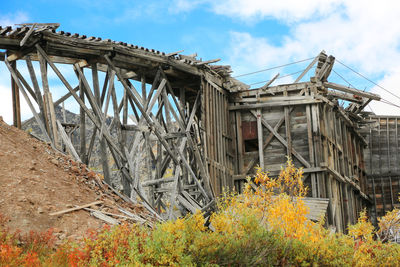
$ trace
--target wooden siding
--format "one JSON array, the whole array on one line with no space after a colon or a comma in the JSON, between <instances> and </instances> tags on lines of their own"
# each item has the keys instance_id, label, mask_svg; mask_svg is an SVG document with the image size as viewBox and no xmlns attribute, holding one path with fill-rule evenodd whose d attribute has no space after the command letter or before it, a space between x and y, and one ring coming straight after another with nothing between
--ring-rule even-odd
<instances>
[{"instance_id":1,"label":"wooden siding","mask_svg":"<svg viewBox=\"0 0 400 267\"><path fill-rule=\"evenodd\" d=\"M355 223L359 213L368 203L368 198L366 194L366 179L364 161L362 152L365 144L362 137L354 130L354 126L346 115L338 111L338 107L328 100L320 98L313 83L307 84L298 84L297 90L294 85L273 87L274 95L266 97L266 92L260 91L258 95L236 98L236 102L231 103L231 117L235 119L234 129L237 136L235 149L237 164L235 179L235 184L239 192L245 181L245 177L255 172L255 166L260 166L272 176L278 175L281 168L285 163L289 154L296 167L303 167L305 172L304 176L305 182L309 188L308 197L329 199L327 214L327 224L336 227L338 231L345 231L348 223ZM262 134L262 142L258 143L251 140L251 145L243 135L248 132L242 128L247 125L254 125L257 120L261 122L262 128L256 130ZM259 118L256 110L261 109ZM265 148L260 150L260 143ZM261 161L260 155L264 156Z\"/></svg>"},{"instance_id":2,"label":"wooden siding","mask_svg":"<svg viewBox=\"0 0 400 267\"><path fill-rule=\"evenodd\" d=\"M370 126L366 132L365 136L369 144L367 149L364 151L366 167L368 178L368 192L373 197L376 216L378 217L383 216L386 212L391 210L395 207L399 207L400 179L400 164L399 145L400 117L386 116L372 116L369 118Z\"/></svg>"},{"instance_id":3,"label":"wooden siding","mask_svg":"<svg viewBox=\"0 0 400 267\"><path fill-rule=\"evenodd\" d=\"M202 119L205 129L205 141L206 158L212 186L214 191L217 196L221 194L224 189L228 190L233 188L233 183L232 179L233 171L233 154L232 149L233 147L232 130L230 126L230 121L229 112L225 111L228 109L228 92L205 78L202 83L203 93L203 108Z\"/></svg>"}]
</instances>

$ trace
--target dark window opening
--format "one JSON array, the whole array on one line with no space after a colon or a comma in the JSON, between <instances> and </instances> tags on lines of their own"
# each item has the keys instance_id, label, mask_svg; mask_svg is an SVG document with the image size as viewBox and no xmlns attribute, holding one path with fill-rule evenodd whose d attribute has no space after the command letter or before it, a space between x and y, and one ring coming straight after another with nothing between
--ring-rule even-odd
<instances>
[{"instance_id":1,"label":"dark window opening","mask_svg":"<svg viewBox=\"0 0 400 267\"><path fill-rule=\"evenodd\" d=\"M258 151L258 139L252 139L250 140L244 140L245 153L246 152L251 152Z\"/></svg>"}]
</instances>

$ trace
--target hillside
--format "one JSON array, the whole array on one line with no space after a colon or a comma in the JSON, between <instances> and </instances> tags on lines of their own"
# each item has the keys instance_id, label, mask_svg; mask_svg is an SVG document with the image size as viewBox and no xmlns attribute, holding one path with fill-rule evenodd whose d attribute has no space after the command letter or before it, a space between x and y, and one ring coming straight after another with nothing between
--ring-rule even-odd
<instances>
[{"instance_id":1,"label":"hillside","mask_svg":"<svg viewBox=\"0 0 400 267\"><path fill-rule=\"evenodd\" d=\"M105 185L95 173L87 169L85 165L74 162L71 158L53 150L49 145L35 139L26 133L8 125L0 118L0 185L0 214L8 218L7 226L12 230L19 230L26 232L31 230L42 231L52 228L59 239L81 237L90 229L98 229L106 222L95 218L86 210L80 210L63 214L58 216L51 216L50 213L98 201L102 201L101 205L90 207L105 213L118 214L113 217L120 221L133 222L137 221L142 223L146 221L151 223L152 219L145 209L140 206L127 203ZM133 218L119 211L118 206L133 214Z\"/></svg>"}]
</instances>

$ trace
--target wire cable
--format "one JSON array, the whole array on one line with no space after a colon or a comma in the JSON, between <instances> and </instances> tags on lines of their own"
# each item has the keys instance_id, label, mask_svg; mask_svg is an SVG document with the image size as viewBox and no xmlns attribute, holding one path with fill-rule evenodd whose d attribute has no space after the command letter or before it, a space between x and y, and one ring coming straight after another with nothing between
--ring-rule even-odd
<instances>
[{"instance_id":1,"label":"wire cable","mask_svg":"<svg viewBox=\"0 0 400 267\"><path fill-rule=\"evenodd\" d=\"M346 65L337 59L336 60L336 61L345 67L349 69L361 77L365 79L376 86L377 86L393 96L399 99L400 99L400 97L391 92L378 84L368 78L360 73L356 71L350 67Z\"/></svg>"},{"instance_id":2,"label":"wire cable","mask_svg":"<svg viewBox=\"0 0 400 267\"><path fill-rule=\"evenodd\" d=\"M350 86L352 87L350 88L357 89L349 82L341 75L334 70L332 69L333 72L337 75Z\"/></svg>"},{"instance_id":3,"label":"wire cable","mask_svg":"<svg viewBox=\"0 0 400 267\"><path fill-rule=\"evenodd\" d=\"M315 58L316 57L313 57L309 58L301 60L294 62L289 63L282 65L277 66L269 68L263 69L256 71L239 75L235 76L232 77L235 78L236 78L245 76L254 74L271 70L287 66L297 64L303 62L308 61Z\"/></svg>"},{"instance_id":4,"label":"wire cable","mask_svg":"<svg viewBox=\"0 0 400 267\"><path fill-rule=\"evenodd\" d=\"M281 76L280 75L277 79L276 77L276 80L281 79L286 77L291 76L295 74L297 74L302 72L306 69L301 70L293 73L292 73ZM265 80L267 81L262 81L249 84L250 86L263 83L266 83L272 80Z\"/></svg>"},{"instance_id":5,"label":"wire cable","mask_svg":"<svg viewBox=\"0 0 400 267\"><path fill-rule=\"evenodd\" d=\"M392 106L400 108L400 105L394 104L394 103L389 101L385 99L381 99L380 102L390 105L392 105Z\"/></svg>"}]
</instances>

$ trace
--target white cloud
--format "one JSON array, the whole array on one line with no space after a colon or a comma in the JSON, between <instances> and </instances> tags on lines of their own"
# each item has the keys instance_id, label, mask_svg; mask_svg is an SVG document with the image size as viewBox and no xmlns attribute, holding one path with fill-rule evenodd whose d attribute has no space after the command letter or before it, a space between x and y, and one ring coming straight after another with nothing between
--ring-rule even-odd
<instances>
[{"instance_id":1,"label":"white cloud","mask_svg":"<svg viewBox=\"0 0 400 267\"><path fill-rule=\"evenodd\" d=\"M249 23L264 19L275 19L290 26L290 33L282 37L278 45L266 36L255 36L247 32L231 32L228 60L236 74L240 74L278 65L314 56L322 50L337 57L337 59L369 77L373 77L377 83L399 95L400 93L394 90L400 83L400 26L398 12L400 8L400 2L396 1L327 1L310 1L308 6L302 1L276 1L272 2L236 0L231 0L227 2L210 4L215 13L239 19ZM371 103L372 109L378 114L398 114L399 109L382 103ZM398 100L380 88L374 87L372 91L382 95L385 99ZM336 62L335 68L341 72L346 71ZM277 71L269 75L273 76ZM345 76L351 75L345 72Z\"/></svg>"},{"instance_id":2,"label":"white cloud","mask_svg":"<svg viewBox=\"0 0 400 267\"><path fill-rule=\"evenodd\" d=\"M309 19L315 17L323 16L331 12L331 10L339 7L343 1L331 0L305 0L301 1L295 0L266 1L258 0L229 0L227 1L209 1L215 13L232 17L237 17L245 21L249 20L254 21L269 18L273 18L285 21L285 22L290 23L305 19Z\"/></svg>"},{"instance_id":3,"label":"white cloud","mask_svg":"<svg viewBox=\"0 0 400 267\"><path fill-rule=\"evenodd\" d=\"M169 11L170 12L172 13L187 12L191 11L196 8L200 5L208 2L209 1L201 0L189 0L191 1L185 0L175 0L171 6L170 4Z\"/></svg>"},{"instance_id":4,"label":"white cloud","mask_svg":"<svg viewBox=\"0 0 400 267\"><path fill-rule=\"evenodd\" d=\"M0 25L3 26L11 26L15 24L28 22L29 17L27 13L19 11L19 12L14 13L2 14L0 12Z\"/></svg>"},{"instance_id":5,"label":"white cloud","mask_svg":"<svg viewBox=\"0 0 400 267\"><path fill-rule=\"evenodd\" d=\"M400 116L400 94L399 95L400 90L398 88L400 84L400 68L396 69L398 70L392 72L384 77L379 83L380 86L386 89L392 89L389 92L377 86L373 87L370 92L374 93L379 94L384 101L388 101L399 107L397 107L380 102L376 101L372 101L366 111L372 111L378 115L395 115Z\"/></svg>"}]
</instances>

